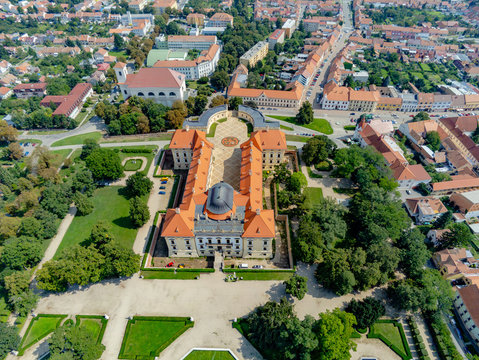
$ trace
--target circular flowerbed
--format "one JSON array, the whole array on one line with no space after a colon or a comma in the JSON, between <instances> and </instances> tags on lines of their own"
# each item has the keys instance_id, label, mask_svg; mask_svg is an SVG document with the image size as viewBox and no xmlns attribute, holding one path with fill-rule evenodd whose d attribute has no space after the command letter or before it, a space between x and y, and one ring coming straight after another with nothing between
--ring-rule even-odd
<instances>
[{"instance_id":1,"label":"circular flowerbed","mask_svg":"<svg viewBox=\"0 0 479 360\"><path fill-rule=\"evenodd\" d=\"M221 142L222 144L227 147L232 147L238 145L239 141L239 139L235 137L226 137L221 140Z\"/></svg>"}]
</instances>

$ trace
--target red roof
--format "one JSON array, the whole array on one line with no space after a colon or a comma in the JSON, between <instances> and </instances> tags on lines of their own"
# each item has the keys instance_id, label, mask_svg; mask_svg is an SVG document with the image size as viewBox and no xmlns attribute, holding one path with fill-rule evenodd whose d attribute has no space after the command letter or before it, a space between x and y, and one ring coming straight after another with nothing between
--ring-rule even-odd
<instances>
[{"instance_id":1,"label":"red roof","mask_svg":"<svg viewBox=\"0 0 479 360\"><path fill-rule=\"evenodd\" d=\"M173 70L166 68L141 68L138 73L134 74L128 74L127 79L125 83L129 88L180 88L186 77L185 75Z\"/></svg>"},{"instance_id":2,"label":"red roof","mask_svg":"<svg viewBox=\"0 0 479 360\"><path fill-rule=\"evenodd\" d=\"M19 84L14 87L14 91L17 90L40 90L45 91L46 89L47 84L45 83L27 83L23 84Z\"/></svg>"}]
</instances>

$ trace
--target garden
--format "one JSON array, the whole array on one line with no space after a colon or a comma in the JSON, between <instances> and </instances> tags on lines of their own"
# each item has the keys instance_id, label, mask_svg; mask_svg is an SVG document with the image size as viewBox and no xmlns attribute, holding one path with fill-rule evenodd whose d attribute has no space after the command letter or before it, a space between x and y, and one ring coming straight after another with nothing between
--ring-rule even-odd
<instances>
[{"instance_id":1,"label":"garden","mask_svg":"<svg viewBox=\"0 0 479 360\"><path fill-rule=\"evenodd\" d=\"M142 167L143 161L142 159L138 158L133 158L135 159L130 159L125 162L124 166L124 170L127 171L137 171Z\"/></svg>"},{"instance_id":2,"label":"garden","mask_svg":"<svg viewBox=\"0 0 479 360\"><path fill-rule=\"evenodd\" d=\"M377 338L382 341L404 360L412 359L412 357L402 325L398 321L392 320L379 320L371 326L370 331L367 336L369 338Z\"/></svg>"},{"instance_id":3,"label":"garden","mask_svg":"<svg viewBox=\"0 0 479 360\"><path fill-rule=\"evenodd\" d=\"M324 134L328 135L333 133L333 130L330 124L327 120L320 118L314 118L312 122L309 124L298 124L295 118L295 117L282 116L276 115L269 115L267 116L275 119L284 121L316 131L320 132Z\"/></svg>"},{"instance_id":4,"label":"garden","mask_svg":"<svg viewBox=\"0 0 479 360\"><path fill-rule=\"evenodd\" d=\"M31 321L20 344L19 351L19 355L23 355L25 350L33 345L47 336L60 326L62 322L68 315L65 315L39 314L31 320Z\"/></svg>"},{"instance_id":5,"label":"garden","mask_svg":"<svg viewBox=\"0 0 479 360\"><path fill-rule=\"evenodd\" d=\"M97 141L102 138L102 133L100 132L92 132L88 133L82 134L72 136L59 140L55 142L50 146L55 147L64 146L75 145L79 145L83 144L86 139L92 139L96 141Z\"/></svg>"},{"instance_id":6,"label":"garden","mask_svg":"<svg viewBox=\"0 0 479 360\"><path fill-rule=\"evenodd\" d=\"M189 329L194 326L194 322L186 317L148 317L136 316L128 321L118 359L135 359L152 360L156 357L172 343L176 339Z\"/></svg>"},{"instance_id":7,"label":"garden","mask_svg":"<svg viewBox=\"0 0 479 360\"><path fill-rule=\"evenodd\" d=\"M215 350L194 350L188 354L183 360L234 360L235 358L231 355L229 351Z\"/></svg>"}]
</instances>

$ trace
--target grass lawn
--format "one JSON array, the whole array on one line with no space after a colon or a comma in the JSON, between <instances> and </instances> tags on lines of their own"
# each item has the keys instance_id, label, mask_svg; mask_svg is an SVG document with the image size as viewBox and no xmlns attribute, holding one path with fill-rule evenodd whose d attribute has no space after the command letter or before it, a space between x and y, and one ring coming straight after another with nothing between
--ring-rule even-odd
<instances>
[{"instance_id":1,"label":"grass lawn","mask_svg":"<svg viewBox=\"0 0 479 360\"><path fill-rule=\"evenodd\" d=\"M136 171L140 169L143 163L143 160L141 159L130 159L125 163L124 168L125 171Z\"/></svg>"},{"instance_id":2,"label":"grass lawn","mask_svg":"<svg viewBox=\"0 0 479 360\"><path fill-rule=\"evenodd\" d=\"M123 57L127 58L127 56L126 51L108 51L109 55L111 56L120 57L118 56L123 56Z\"/></svg>"},{"instance_id":3,"label":"grass lawn","mask_svg":"<svg viewBox=\"0 0 479 360\"><path fill-rule=\"evenodd\" d=\"M227 351L218 351L210 350L212 351L199 350L195 350L189 354L185 359L186 360L234 360L233 356Z\"/></svg>"},{"instance_id":4,"label":"grass lawn","mask_svg":"<svg viewBox=\"0 0 479 360\"><path fill-rule=\"evenodd\" d=\"M286 137L286 141L302 142L306 143L310 138L310 137L301 136L297 135L292 135L286 134L285 137Z\"/></svg>"},{"instance_id":5,"label":"grass lawn","mask_svg":"<svg viewBox=\"0 0 479 360\"><path fill-rule=\"evenodd\" d=\"M67 157L71 152L73 150L69 149L64 149L60 150L55 150L51 152L58 155L59 155L58 161L58 165L60 165Z\"/></svg>"},{"instance_id":6,"label":"grass lawn","mask_svg":"<svg viewBox=\"0 0 479 360\"><path fill-rule=\"evenodd\" d=\"M378 322L372 325L370 333L374 334L370 337L377 337L373 335L379 335L397 348L404 355L408 354L408 349L406 349L404 345L402 340L401 335L399 328L394 325L394 322ZM385 341L380 338L383 342Z\"/></svg>"},{"instance_id":7,"label":"grass lawn","mask_svg":"<svg viewBox=\"0 0 479 360\"><path fill-rule=\"evenodd\" d=\"M432 71L429 65L425 63L419 63L419 65L423 71L427 72L431 72Z\"/></svg>"},{"instance_id":8,"label":"grass lawn","mask_svg":"<svg viewBox=\"0 0 479 360\"><path fill-rule=\"evenodd\" d=\"M135 141L133 142L150 141L158 141L171 140L172 136L173 133L168 133L164 134L161 134L156 136L142 137L138 137L130 136L127 138L120 139L110 138L107 139L103 138L98 142L101 143L117 143L130 142Z\"/></svg>"},{"instance_id":9,"label":"grass lawn","mask_svg":"<svg viewBox=\"0 0 479 360\"><path fill-rule=\"evenodd\" d=\"M280 125L280 129L289 131L293 131L294 129L290 127L284 125Z\"/></svg>"},{"instance_id":10,"label":"grass lawn","mask_svg":"<svg viewBox=\"0 0 479 360\"><path fill-rule=\"evenodd\" d=\"M118 154L120 158L121 161L128 157L143 157L147 159L147 163L143 172L147 173L150 167L155 155L154 153L129 152L122 152L120 151ZM142 146L120 147L109 147L109 149L117 149L121 150L123 149L125 148L130 149L128 148L135 149L147 149L152 150L157 149L157 145L142 145Z\"/></svg>"},{"instance_id":11,"label":"grass lawn","mask_svg":"<svg viewBox=\"0 0 479 360\"><path fill-rule=\"evenodd\" d=\"M94 192L93 197L94 208L93 212L85 216L75 216L58 249L55 255L56 258L61 252L61 250L81 243L89 237L92 227L100 220L104 220L110 225L112 234L119 243L127 248L131 248L136 236L137 230L131 223L129 216L129 200L119 193L123 187L117 186L106 186L108 187L99 188Z\"/></svg>"},{"instance_id":12,"label":"grass lawn","mask_svg":"<svg viewBox=\"0 0 479 360\"><path fill-rule=\"evenodd\" d=\"M344 125L344 130L349 131L354 131L356 127L355 125L346 125L345 127Z\"/></svg>"},{"instance_id":13,"label":"grass lawn","mask_svg":"<svg viewBox=\"0 0 479 360\"><path fill-rule=\"evenodd\" d=\"M91 132L89 133L88 133L72 136L55 142L50 146L55 147L59 146L76 145L80 145L84 143L84 140L88 139L92 139L99 140L102 136L101 132Z\"/></svg>"},{"instance_id":14,"label":"grass lawn","mask_svg":"<svg viewBox=\"0 0 479 360\"><path fill-rule=\"evenodd\" d=\"M323 197L322 190L321 188L314 188L308 187L304 189L303 193L305 196L305 202L306 206L310 208L319 203Z\"/></svg>"},{"instance_id":15,"label":"grass lawn","mask_svg":"<svg viewBox=\"0 0 479 360\"><path fill-rule=\"evenodd\" d=\"M32 138L29 138L25 139L20 139L19 142L22 143L28 143L26 142L34 143L40 145L42 144L42 141L37 139Z\"/></svg>"},{"instance_id":16,"label":"grass lawn","mask_svg":"<svg viewBox=\"0 0 479 360\"><path fill-rule=\"evenodd\" d=\"M131 359L136 358L149 359L153 359L157 356L172 342L190 327L194 324L186 318L135 317L131 320L129 320L123 340L119 356L119 359Z\"/></svg>"},{"instance_id":17,"label":"grass lawn","mask_svg":"<svg viewBox=\"0 0 479 360\"><path fill-rule=\"evenodd\" d=\"M20 347L20 354L23 354L24 350L36 343L45 337L52 332L59 326L66 315L51 315L47 316L39 314L36 318L32 319L30 324L21 342Z\"/></svg>"},{"instance_id":18,"label":"grass lawn","mask_svg":"<svg viewBox=\"0 0 479 360\"><path fill-rule=\"evenodd\" d=\"M206 136L209 137L214 137L215 135L216 128L218 124L216 121L215 123L211 124L210 128Z\"/></svg>"},{"instance_id":19,"label":"grass lawn","mask_svg":"<svg viewBox=\"0 0 479 360\"><path fill-rule=\"evenodd\" d=\"M235 272L237 277L243 277L243 280L261 280L263 281L280 280L282 281L287 280L293 276L294 272L290 271L274 271L249 269L239 269L236 268L232 269L225 269L225 275L233 275L233 272Z\"/></svg>"},{"instance_id":20,"label":"grass lawn","mask_svg":"<svg viewBox=\"0 0 479 360\"><path fill-rule=\"evenodd\" d=\"M92 334L95 339L97 339L97 343L100 343L101 341L108 322L104 317L100 316L84 316L80 315L76 317L76 326L79 326L81 328L85 328Z\"/></svg>"},{"instance_id":21,"label":"grass lawn","mask_svg":"<svg viewBox=\"0 0 479 360\"><path fill-rule=\"evenodd\" d=\"M141 272L141 274L144 278L145 279L152 279L150 280L159 279L174 279L189 280L193 280L197 277L201 275L201 271L195 272L192 271L186 272L177 271L176 274L172 271L150 271L146 270Z\"/></svg>"},{"instance_id":22,"label":"grass lawn","mask_svg":"<svg viewBox=\"0 0 479 360\"><path fill-rule=\"evenodd\" d=\"M273 115L266 115L269 117L284 121L313 130L326 134L332 134L333 130L330 124L327 120L319 118L315 118L312 123L305 125L303 125L297 124L294 117L283 116Z\"/></svg>"},{"instance_id":23,"label":"grass lawn","mask_svg":"<svg viewBox=\"0 0 479 360\"><path fill-rule=\"evenodd\" d=\"M68 130L52 130L48 131L48 130L43 131L39 130L29 130L28 133L28 135L50 135L63 133L67 131Z\"/></svg>"}]
</instances>

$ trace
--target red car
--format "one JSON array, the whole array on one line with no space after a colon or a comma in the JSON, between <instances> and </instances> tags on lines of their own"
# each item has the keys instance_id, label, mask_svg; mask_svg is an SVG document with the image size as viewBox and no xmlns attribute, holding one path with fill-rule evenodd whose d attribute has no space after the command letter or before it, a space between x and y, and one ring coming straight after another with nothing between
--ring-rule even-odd
<instances>
[{"instance_id":1,"label":"red car","mask_svg":"<svg viewBox=\"0 0 479 360\"><path fill-rule=\"evenodd\" d=\"M171 262L167 264L166 267L172 267L174 264L174 262Z\"/></svg>"}]
</instances>

